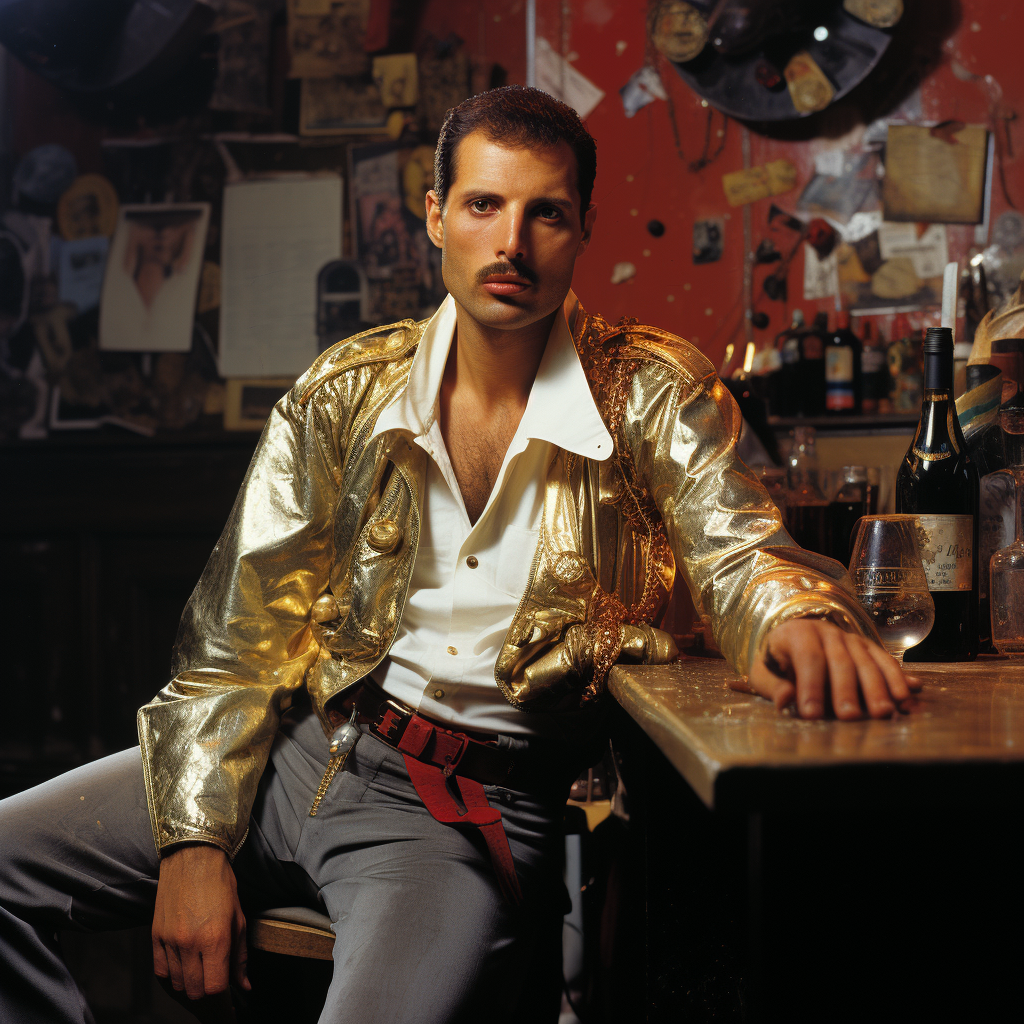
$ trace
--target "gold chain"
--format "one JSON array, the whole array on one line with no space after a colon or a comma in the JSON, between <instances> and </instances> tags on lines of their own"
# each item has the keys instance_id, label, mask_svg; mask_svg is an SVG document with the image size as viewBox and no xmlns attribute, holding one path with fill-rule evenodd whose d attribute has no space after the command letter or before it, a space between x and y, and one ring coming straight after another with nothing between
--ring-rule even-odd
<instances>
[{"instance_id":1,"label":"gold chain","mask_svg":"<svg viewBox=\"0 0 1024 1024\"><path fill-rule=\"evenodd\" d=\"M637 624L648 621L653 614L659 597L655 581L657 560L664 560L669 555L669 545L660 519L644 510L650 503L646 489L635 485L635 470L627 448L621 455L629 507L624 512L630 528L646 534L649 546L646 573L640 600L628 609L618 597L598 587L588 621L584 626L585 643L592 653L594 671L591 681L582 691L581 704L586 704L600 696L605 689L608 672L618 659L621 649L623 623ZM628 399L629 385L640 363L621 354L621 346L628 343L628 329L639 322L633 318L624 318L612 328L603 318L588 315L579 328L576 343L580 359L612 437L617 437Z\"/></svg>"},{"instance_id":2,"label":"gold chain","mask_svg":"<svg viewBox=\"0 0 1024 1024\"><path fill-rule=\"evenodd\" d=\"M320 802L326 794L331 782L336 774L343 766L347 758L349 752L347 750L344 754L331 758L317 791L308 816L316 816Z\"/></svg>"}]
</instances>

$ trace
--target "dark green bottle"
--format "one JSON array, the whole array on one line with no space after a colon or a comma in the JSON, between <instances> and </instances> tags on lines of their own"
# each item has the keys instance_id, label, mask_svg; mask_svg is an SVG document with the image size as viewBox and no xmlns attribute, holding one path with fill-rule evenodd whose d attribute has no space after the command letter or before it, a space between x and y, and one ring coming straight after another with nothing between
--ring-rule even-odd
<instances>
[{"instance_id":1,"label":"dark green bottle","mask_svg":"<svg viewBox=\"0 0 1024 1024\"><path fill-rule=\"evenodd\" d=\"M919 515L924 537L922 555L935 610L934 624L927 638L904 654L904 662L973 660L978 652L978 594L979 478L977 468L970 458L957 415L953 394L953 338L949 328L929 328L924 343L924 399L919 425L896 477L895 496L896 512Z\"/></svg>"}]
</instances>

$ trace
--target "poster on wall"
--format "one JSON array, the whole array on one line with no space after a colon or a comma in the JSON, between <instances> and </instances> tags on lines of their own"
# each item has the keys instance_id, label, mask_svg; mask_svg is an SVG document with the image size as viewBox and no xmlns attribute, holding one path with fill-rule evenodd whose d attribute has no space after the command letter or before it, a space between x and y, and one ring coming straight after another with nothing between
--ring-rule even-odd
<instances>
[{"instance_id":1,"label":"poster on wall","mask_svg":"<svg viewBox=\"0 0 1024 1024\"><path fill-rule=\"evenodd\" d=\"M430 315L445 295L440 269L440 253L429 240L424 228L425 211L424 195L433 185L431 148L426 145L387 142L353 147L350 151L350 171L354 254L366 271L369 296L369 319L376 323L390 322L407 317L420 318Z\"/></svg>"},{"instance_id":2,"label":"poster on wall","mask_svg":"<svg viewBox=\"0 0 1024 1024\"><path fill-rule=\"evenodd\" d=\"M193 319L210 209L208 203L122 205L106 266L100 304L99 341L100 349L143 352L187 351L191 348Z\"/></svg>"},{"instance_id":3,"label":"poster on wall","mask_svg":"<svg viewBox=\"0 0 1024 1024\"><path fill-rule=\"evenodd\" d=\"M341 255L343 179L337 174L288 175L241 182L225 187L222 226L219 368L223 377L296 377L306 369L317 355L317 279L322 266Z\"/></svg>"}]
</instances>

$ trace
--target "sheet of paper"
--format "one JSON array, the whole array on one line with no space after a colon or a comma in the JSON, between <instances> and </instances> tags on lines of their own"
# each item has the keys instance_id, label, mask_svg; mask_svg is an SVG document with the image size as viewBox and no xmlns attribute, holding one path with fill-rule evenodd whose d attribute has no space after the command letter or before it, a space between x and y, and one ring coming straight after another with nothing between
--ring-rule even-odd
<instances>
[{"instance_id":1,"label":"sheet of paper","mask_svg":"<svg viewBox=\"0 0 1024 1024\"><path fill-rule=\"evenodd\" d=\"M561 100L576 110L580 117L585 119L603 98L605 93L578 71L563 57L554 50L545 38L538 36L536 40L536 84L538 88Z\"/></svg>"},{"instance_id":2,"label":"sheet of paper","mask_svg":"<svg viewBox=\"0 0 1024 1024\"><path fill-rule=\"evenodd\" d=\"M948 247L946 225L933 223L919 238L916 224L883 222L879 228L879 247L881 256L885 261L897 257L906 257L910 259L918 277L922 279L941 276L948 261Z\"/></svg>"},{"instance_id":3,"label":"sheet of paper","mask_svg":"<svg viewBox=\"0 0 1024 1024\"><path fill-rule=\"evenodd\" d=\"M310 366L317 353L316 317L317 275L326 262L341 257L342 179L336 174L303 177L243 182L225 187L222 234L220 340L219 369L224 377L297 376Z\"/></svg>"},{"instance_id":4,"label":"sheet of paper","mask_svg":"<svg viewBox=\"0 0 1024 1024\"><path fill-rule=\"evenodd\" d=\"M104 235L70 241L58 240L59 254L57 262L58 276L58 296L60 301L73 303L80 311L91 309L99 303L109 245L109 239Z\"/></svg>"},{"instance_id":5,"label":"sheet of paper","mask_svg":"<svg viewBox=\"0 0 1024 1024\"><path fill-rule=\"evenodd\" d=\"M210 208L208 203L122 205L106 265L100 302L99 345L104 350L155 352L190 350L192 342L194 315Z\"/></svg>"},{"instance_id":6,"label":"sheet of paper","mask_svg":"<svg viewBox=\"0 0 1024 1024\"><path fill-rule=\"evenodd\" d=\"M815 251L809 244L804 244L804 301L830 298L838 293L839 289L837 254L834 252L824 260L820 260Z\"/></svg>"},{"instance_id":7,"label":"sheet of paper","mask_svg":"<svg viewBox=\"0 0 1024 1024\"><path fill-rule=\"evenodd\" d=\"M988 146L987 129L984 125L968 125L958 131L942 132L937 128L912 125L892 125L888 130L883 187L885 217L887 221L958 223L979 223L983 218L983 208L986 156Z\"/></svg>"}]
</instances>

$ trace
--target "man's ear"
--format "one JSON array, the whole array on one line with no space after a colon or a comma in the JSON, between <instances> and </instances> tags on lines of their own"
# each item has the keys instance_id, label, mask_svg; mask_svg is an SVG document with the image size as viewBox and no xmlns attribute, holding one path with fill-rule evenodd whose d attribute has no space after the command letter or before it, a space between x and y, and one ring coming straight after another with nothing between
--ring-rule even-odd
<instances>
[{"instance_id":1,"label":"man's ear","mask_svg":"<svg viewBox=\"0 0 1024 1024\"><path fill-rule=\"evenodd\" d=\"M577 258L583 254L589 245L591 239L593 228L597 213L597 205L591 202L584 216L583 229L583 233L577 251Z\"/></svg>"},{"instance_id":2,"label":"man's ear","mask_svg":"<svg viewBox=\"0 0 1024 1024\"><path fill-rule=\"evenodd\" d=\"M444 238L444 227L440 200L434 190L429 190L425 195L426 217L426 229L429 237L436 247L443 248Z\"/></svg>"}]
</instances>

